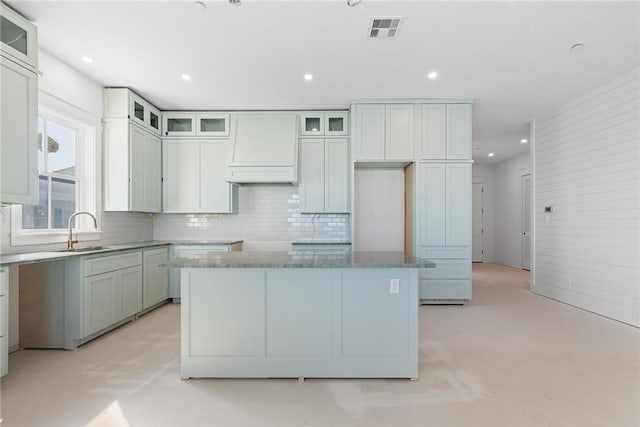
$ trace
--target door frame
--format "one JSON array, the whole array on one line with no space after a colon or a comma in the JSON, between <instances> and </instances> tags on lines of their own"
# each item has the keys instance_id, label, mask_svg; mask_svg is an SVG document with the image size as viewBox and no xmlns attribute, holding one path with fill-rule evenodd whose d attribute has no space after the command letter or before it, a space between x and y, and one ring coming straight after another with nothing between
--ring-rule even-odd
<instances>
[{"instance_id":1,"label":"door frame","mask_svg":"<svg viewBox=\"0 0 640 427\"><path fill-rule=\"evenodd\" d=\"M484 218L484 186L485 186L484 182L472 182L472 237L471 252L471 256L472 262L477 262L484 263L484 225L485 227ZM482 204L481 211L481 225L482 229L481 238L481 261L473 261L473 214L475 211L473 205L473 185L481 185L481 200Z\"/></svg>"},{"instance_id":2,"label":"door frame","mask_svg":"<svg viewBox=\"0 0 640 427\"><path fill-rule=\"evenodd\" d=\"M521 269L528 271L531 271L532 265L532 253L533 249L532 240L533 234L532 229L533 221L532 223L533 215L532 208L533 204L532 189L533 191L532 180L532 174L529 173L521 175L521 201L522 205L521 226ZM528 180L529 190L529 223L531 224L529 234L525 236L526 231L525 228L526 203L525 196L525 184ZM525 268L525 237L529 237L529 264L528 268Z\"/></svg>"}]
</instances>

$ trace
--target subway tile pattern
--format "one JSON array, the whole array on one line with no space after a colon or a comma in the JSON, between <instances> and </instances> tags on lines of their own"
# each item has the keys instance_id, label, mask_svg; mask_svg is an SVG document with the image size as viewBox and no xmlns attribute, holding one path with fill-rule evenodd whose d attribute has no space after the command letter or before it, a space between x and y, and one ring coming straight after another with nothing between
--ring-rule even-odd
<instances>
[{"instance_id":1,"label":"subway tile pattern","mask_svg":"<svg viewBox=\"0 0 640 427\"><path fill-rule=\"evenodd\" d=\"M325 241L350 241L349 214L300 214L298 188L290 185L258 184L240 186L238 193L239 214L167 214L155 215L157 223L154 233L154 240L190 240L241 239L247 242L255 241L270 242L287 242L304 240Z\"/></svg>"}]
</instances>

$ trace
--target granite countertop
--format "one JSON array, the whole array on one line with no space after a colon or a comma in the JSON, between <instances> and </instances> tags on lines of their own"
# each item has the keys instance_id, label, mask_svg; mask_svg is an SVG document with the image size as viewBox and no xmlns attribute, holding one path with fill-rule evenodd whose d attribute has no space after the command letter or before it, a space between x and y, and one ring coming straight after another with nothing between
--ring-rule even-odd
<instances>
[{"instance_id":1,"label":"granite countertop","mask_svg":"<svg viewBox=\"0 0 640 427\"><path fill-rule=\"evenodd\" d=\"M101 246L99 249L91 250L84 250L71 252L61 251L47 251L18 254L9 254L0 256L0 265L25 264L62 260L70 257L100 254L114 252L158 246L175 245L230 245L243 242L240 240L211 240L189 241L151 241L127 243ZM80 249L83 247L91 247L90 242L82 242L77 245Z\"/></svg>"},{"instance_id":2,"label":"granite countertop","mask_svg":"<svg viewBox=\"0 0 640 427\"><path fill-rule=\"evenodd\" d=\"M198 259L186 258L173 260L160 265L173 268L434 268L435 264L425 259L408 256L401 252L349 252L337 254L330 254L325 251L289 252L234 252L210 254L206 257Z\"/></svg>"}]
</instances>

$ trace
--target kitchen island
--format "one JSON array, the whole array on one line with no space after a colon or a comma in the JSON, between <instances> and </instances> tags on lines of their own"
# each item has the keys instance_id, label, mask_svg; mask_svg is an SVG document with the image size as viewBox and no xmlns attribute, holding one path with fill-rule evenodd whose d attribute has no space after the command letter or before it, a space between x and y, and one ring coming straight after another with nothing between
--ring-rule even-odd
<instances>
[{"instance_id":1,"label":"kitchen island","mask_svg":"<svg viewBox=\"0 0 640 427\"><path fill-rule=\"evenodd\" d=\"M377 252L362 252L328 253L324 251L298 252L236 252L212 254L203 259L176 259L164 265L181 269L181 377L186 378L198 377L233 378L305 377L354 378L418 378L418 341L419 269L435 267L434 263L399 253Z\"/></svg>"}]
</instances>

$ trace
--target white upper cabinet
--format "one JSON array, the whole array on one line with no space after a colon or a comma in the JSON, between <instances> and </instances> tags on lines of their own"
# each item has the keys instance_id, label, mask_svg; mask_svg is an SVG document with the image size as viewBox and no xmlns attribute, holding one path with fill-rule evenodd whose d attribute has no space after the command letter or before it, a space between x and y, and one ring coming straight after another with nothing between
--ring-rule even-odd
<instances>
[{"instance_id":1,"label":"white upper cabinet","mask_svg":"<svg viewBox=\"0 0 640 427\"><path fill-rule=\"evenodd\" d=\"M37 30L35 26L23 18L3 3L0 3L0 89L1 93L0 118L0 202L7 203L38 204L38 184L37 149L39 145L37 127L38 101L38 77L36 73L37 61Z\"/></svg>"},{"instance_id":2,"label":"white upper cabinet","mask_svg":"<svg viewBox=\"0 0 640 427\"><path fill-rule=\"evenodd\" d=\"M38 180L37 157L38 140L37 127L38 102L37 97L37 74L1 56L0 83L1 97L0 118L0 202L13 203L38 204Z\"/></svg>"},{"instance_id":3,"label":"white upper cabinet","mask_svg":"<svg viewBox=\"0 0 640 427\"><path fill-rule=\"evenodd\" d=\"M228 139L165 139L163 143L163 174L164 178L163 195L163 212L170 213L237 213L237 186L225 181L225 166L228 147L230 143Z\"/></svg>"},{"instance_id":4,"label":"white upper cabinet","mask_svg":"<svg viewBox=\"0 0 640 427\"><path fill-rule=\"evenodd\" d=\"M133 123L137 124L154 134L160 135L160 111L151 104L127 88L107 88L103 90L103 115L105 119L128 119Z\"/></svg>"},{"instance_id":5,"label":"white upper cabinet","mask_svg":"<svg viewBox=\"0 0 640 427\"><path fill-rule=\"evenodd\" d=\"M472 153L472 108L471 104L447 104L447 159L453 159L458 160L471 159Z\"/></svg>"},{"instance_id":6,"label":"white upper cabinet","mask_svg":"<svg viewBox=\"0 0 640 427\"><path fill-rule=\"evenodd\" d=\"M300 124L299 128L301 136L344 136L348 135L349 131L348 119L349 113L345 111L317 111L313 112L306 112L300 113Z\"/></svg>"},{"instance_id":7,"label":"white upper cabinet","mask_svg":"<svg viewBox=\"0 0 640 427\"><path fill-rule=\"evenodd\" d=\"M378 161L393 160L410 161L414 159L414 104L358 104L354 106L355 118L354 143L354 161Z\"/></svg>"},{"instance_id":8,"label":"white upper cabinet","mask_svg":"<svg viewBox=\"0 0 640 427\"><path fill-rule=\"evenodd\" d=\"M423 160L470 160L472 155L472 104L423 104L422 109L422 139L421 143Z\"/></svg>"},{"instance_id":9,"label":"white upper cabinet","mask_svg":"<svg viewBox=\"0 0 640 427\"><path fill-rule=\"evenodd\" d=\"M162 145L159 136L159 111L146 101L125 88L107 88L102 91L104 95L103 144L103 185L104 211L113 211L161 212L162 177L161 172Z\"/></svg>"},{"instance_id":10,"label":"white upper cabinet","mask_svg":"<svg viewBox=\"0 0 640 427\"><path fill-rule=\"evenodd\" d=\"M0 49L3 55L17 62L21 65L33 71L37 70L37 51L38 47L37 36L37 27L25 19L3 3L0 3Z\"/></svg>"},{"instance_id":11,"label":"white upper cabinet","mask_svg":"<svg viewBox=\"0 0 640 427\"><path fill-rule=\"evenodd\" d=\"M348 191L349 185L348 139L342 138L323 139L319 138L310 139L300 140L300 180L299 184L300 202L300 212L305 213L349 213Z\"/></svg>"},{"instance_id":12,"label":"white upper cabinet","mask_svg":"<svg viewBox=\"0 0 640 427\"><path fill-rule=\"evenodd\" d=\"M200 113L182 112L165 112L162 114L163 120L163 136L168 137L229 137L229 129L230 113L204 112Z\"/></svg>"},{"instance_id":13,"label":"white upper cabinet","mask_svg":"<svg viewBox=\"0 0 640 427\"><path fill-rule=\"evenodd\" d=\"M385 109L386 128L385 155L385 160L413 160L414 156L414 104L388 104Z\"/></svg>"},{"instance_id":14,"label":"white upper cabinet","mask_svg":"<svg viewBox=\"0 0 640 427\"><path fill-rule=\"evenodd\" d=\"M162 114L163 125L162 128L164 137L175 137L196 136L196 113L165 113Z\"/></svg>"}]
</instances>

